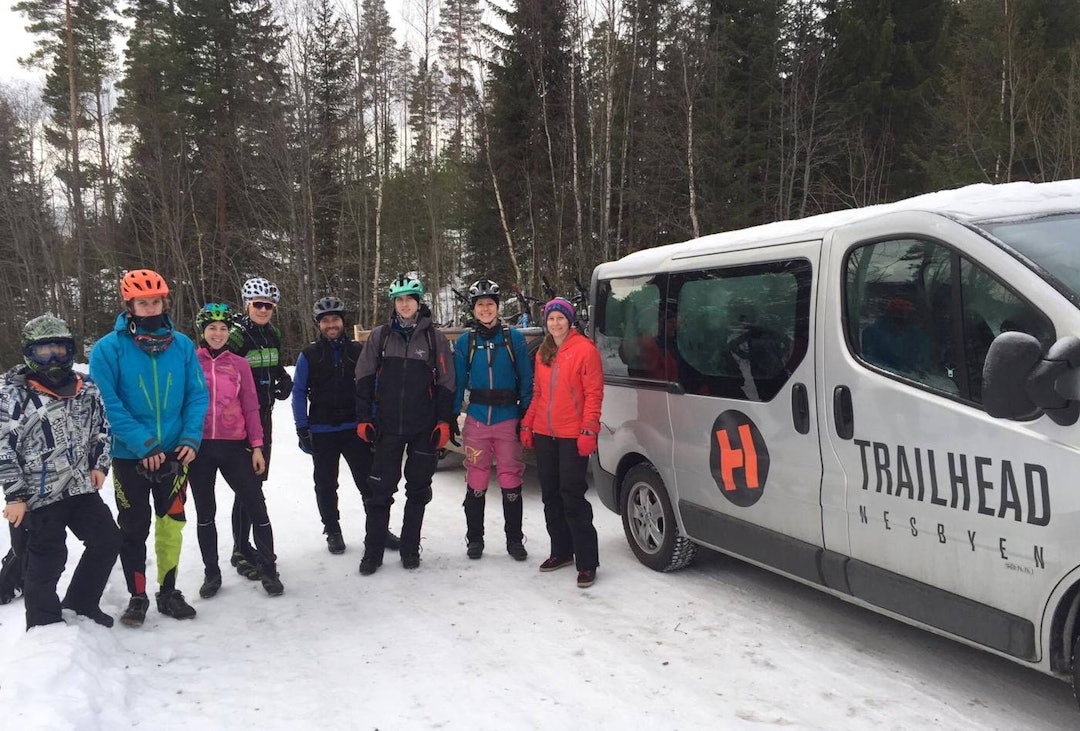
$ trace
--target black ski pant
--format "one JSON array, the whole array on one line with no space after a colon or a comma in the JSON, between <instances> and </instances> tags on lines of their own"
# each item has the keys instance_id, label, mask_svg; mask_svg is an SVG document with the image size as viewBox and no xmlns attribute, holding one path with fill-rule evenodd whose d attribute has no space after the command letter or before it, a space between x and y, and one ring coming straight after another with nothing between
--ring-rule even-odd
<instances>
[{"instance_id":1,"label":"black ski pant","mask_svg":"<svg viewBox=\"0 0 1080 731\"><path fill-rule=\"evenodd\" d=\"M252 521L238 496L234 496L231 518L233 541L233 552L242 554L250 561L255 561L257 557L255 549L252 545L249 537L252 529ZM271 460L272 434L272 423L273 401L269 405L260 405L260 420L263 432L264 443L262 447L266 467L263 473L259 476L260 482L264 483L268 480Z\"/></svg>"},{"instance_id":2,"label":"black ski pant","mask_svg":"<svg viewBox=\"0 0 1080 731\"><path fill-rule=\"evenodd\" d=\"M432 499L431 481L438 464L438 454L431 441L431 429L409 435L382 434L376 442L371 473L367 482L370 494L364 497L367 514L367 528L365 540L365 555L381 556L388 528L390 509L402 475L402 456L406 455L404 469L406 499L401 534L400 555L418 555L422 525L426 506Z\"/></svg>"},{"instance_id":3,"label":"black ski pant","mask_svg":"<svg viewBox=\"0 0 1080 731\"><path fill-rule=\"evenodd\" d=\"M218 536L216 526L216 479L219 471L235 495L234 502L240 504L251 519L255 543L255 555L251 558L267 573L276 573L276 559L273 535L261 481L251 465L251 452L244 441L210 439L204 440L196 458L190 465L188 477L196 509L198 542L207 574L221 573L218 562Z\"/></svg>"},{"instance_id":4,"label":"black ski pant","mask_svg":"<svg viewBox=\"0 0 1080 731\"><path fill-rule=\"evenodd\" d=\"M98 493L94 492L65 498L29 512L24 520L28 521L28 562L24 588L24 597L27 628L62 621L61 602L56 593L57 584L64 570L67 559L67 529L84 543L85 549L73 574L62 605L83 613L98 609L103 591L120 550L121 536L113 516Z\"/></svg>"},{"instance_id":5,"label":"black ski pant","mask_svg":"<svg viewBox=\"0 0 1080 731\"><path fill-rule=\"evenodd\" d=\"M186 522L184 506L187 494L187 466L182 466L177 474L165 479L151 479L138 471L139 459L113 459L113 472L115 496L118 511L117 520L122 536L120 558L129 592L133 595L146 593L146 544L153 518L158 581L161 591L175 590L176 577L182 545L182 530ZM151 499L154 508L151 514Z\"/></svg>"},{"instance_id":6,"label":"black ski pant","mask_svg":"<svg viewBox=\"0 0 1080 731\"><path fill-rule=\"evenodd\" d=\"M579 456L575 438L556 438L537 434L534 438L534 449L547 529L551 542L551 557L575 557L577 570L595 570L598 565L598 538L594 527L592 506L586 498L588 458Z\"/></svg>"},{"instance_id":7,"label":"black ski pant","mask_svg":"<svg viewBox=\"0 0 1080 731\"><path fill-rule=\"evenodd\" d=\"M368 500L367 480L372 466L372 453L371 446L359 438L353 429L329 432L311 432L314 488L317 505L325 534L341 533L338 492L340 459L344 458L350 470L353 480L366 504Z\"/></svg>"}]
</instances>

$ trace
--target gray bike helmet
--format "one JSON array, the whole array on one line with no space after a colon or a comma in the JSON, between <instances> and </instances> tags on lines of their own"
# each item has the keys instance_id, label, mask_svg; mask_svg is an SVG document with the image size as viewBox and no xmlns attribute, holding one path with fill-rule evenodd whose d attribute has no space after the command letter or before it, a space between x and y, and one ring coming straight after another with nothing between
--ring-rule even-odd
<instances>
[{"instance_id":1,"label":"gray bike helmet","mask_svg":"<svg viewBox=\"0 0 1080 731\"><path fill-rule=\"evenodd\" d=\"M478 280L471 285L469 289L469 302L470 308L475 307L476 302L480 299L485 298L491 298L497 306L500 302L500 289L498 284L489 279L484 278Z\"/></svg>"},{"instance_id":2,"label":"gray bike helmet","mask_svg":"<svg viewBox=\"0 0 1080 731\"><path fill-rule=\"evenodd\" d=\"M333 296L328 296L320 299L315 302L313 308L313 318L315 323L318 323L321 318L328 314L337 314L343 317L345 310L345 303L340 298Z\"/></svg>"}]
</instances>

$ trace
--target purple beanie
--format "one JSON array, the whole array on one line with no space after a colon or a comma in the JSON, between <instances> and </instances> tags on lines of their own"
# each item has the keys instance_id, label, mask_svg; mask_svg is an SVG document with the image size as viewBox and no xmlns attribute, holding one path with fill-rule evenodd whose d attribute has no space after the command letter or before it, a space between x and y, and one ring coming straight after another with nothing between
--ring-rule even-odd
<instances>
[{"instance_id":1,"label":"purple beanie","mask_svg":"<svg viewBox=\"0 0 1080 731\"><path fill-rule=\"evenodd\" d=\"M543 312L545 323L551 312L556 311L562 313L572 325L575 320L574 308L571 302L564 298L560 297L556 297L545 304Z\"/></svg>"}]
</instances>

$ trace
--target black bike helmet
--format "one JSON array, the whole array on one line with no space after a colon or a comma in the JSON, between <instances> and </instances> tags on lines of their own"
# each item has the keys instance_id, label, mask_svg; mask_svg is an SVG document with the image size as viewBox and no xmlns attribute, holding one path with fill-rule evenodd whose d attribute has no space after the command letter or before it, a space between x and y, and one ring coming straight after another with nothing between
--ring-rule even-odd
<instances>
[{"instance_id":1,"label":"black bike helmet","mask_svg":"<svg viewBox=\"0 0 1080 731\"><path fill-rule=\"evenodd\" d=\"M328 296L320 299L315 302L313 308L313 320L317 324L322 317L328 314L336 314L343 317L345 310L345 304L340 298L333 296Z\"/></svg>"},{"instance_id":2,"label":"black bike helmet","mask_svg":"<svg viewBox=\"0 0 1080 731\"><path fill-rule=\"evenodd\" d=\"M469 289L469 302L470 308L473 308L478 300L484 298L489 298L493 299L497 306L500 302L500 289L498 284L489 279L484 278L478 280L471 285Z\"/></svg>"}]
</instances>

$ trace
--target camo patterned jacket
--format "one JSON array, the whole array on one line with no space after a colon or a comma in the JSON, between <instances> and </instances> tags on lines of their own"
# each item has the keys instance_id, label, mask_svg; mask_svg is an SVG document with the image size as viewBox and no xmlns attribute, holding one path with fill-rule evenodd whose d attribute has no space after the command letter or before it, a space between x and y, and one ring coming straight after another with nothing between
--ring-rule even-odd
<instances>
[{"instance_id":1,"label":"camo patterned jacket","mask_svg":"<svg viewBox=\"0 0 1080 731\"><path fill-rule=\"evenodd\" d=\"M111 435L99 389L93 382L81 375L81 384L72 397L58 397L27 382L25 366L19 366L5 373L0 384L0 483L7 501L24 498L30 511L71 496L93 492L89 473L93 468L107 473L111 465L110 447Z\"/></svg>"}]
</instances>

